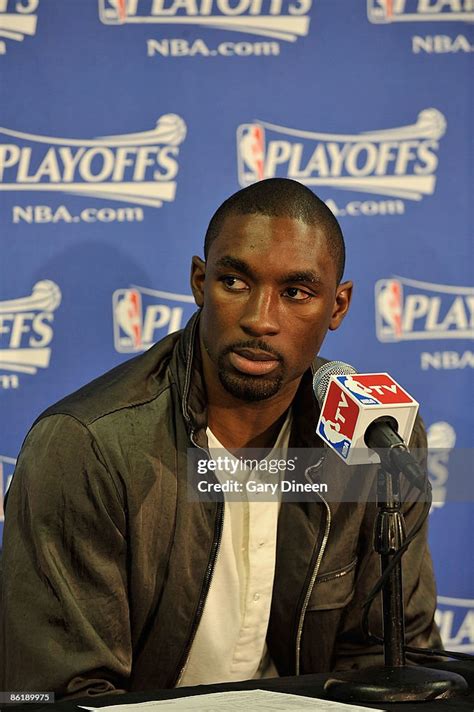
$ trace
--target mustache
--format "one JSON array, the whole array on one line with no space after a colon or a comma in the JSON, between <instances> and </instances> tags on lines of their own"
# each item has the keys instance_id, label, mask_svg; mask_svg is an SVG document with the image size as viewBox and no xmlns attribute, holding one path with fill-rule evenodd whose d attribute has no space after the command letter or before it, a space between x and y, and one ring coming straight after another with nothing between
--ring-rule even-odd
<instances>
[{"instance_id":1,"label":"mustache","mask_svg":"<svg viewBox=\"0 0 474 712\"><path fill-rule=\"evenodd\" d=\"M275 357L276 360L283 362L285 357L281 354L268 343L259 339L253 339L249 340L236 342L226 347L222 353L223 356L237 349L253 349L263 351L268 353Z\"/></svg>"}]
</instances>

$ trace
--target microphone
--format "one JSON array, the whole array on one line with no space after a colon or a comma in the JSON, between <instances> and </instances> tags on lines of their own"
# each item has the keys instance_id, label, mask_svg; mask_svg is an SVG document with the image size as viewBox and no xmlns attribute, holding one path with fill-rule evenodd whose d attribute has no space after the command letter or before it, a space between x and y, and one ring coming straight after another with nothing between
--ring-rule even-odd
<instances>
[{"instance_id":1,"label":"microphone","mask_svg":"<svg viewBox=\"0 0 474 712\"><path fill-rule=\"evenodd\" d=\"M386 373L359 374L351 365L338 361L331 361L319 368L313 379L313 389L322 411L315 431L348 465L382 463L389 472L404 473L411 483L422 491L426 489L426 476L406 446L412 432L419 405L404 389Z\"/></svg>"},{"instance_id":2,"label":"microphone","mask_svg":"<svg viewBox=\"0 0 474 712\"><path fill-rule=\"evenodd\" d=\"M420 530L428 514L427 506L406 539L399 487L399 473L404 473L412 483L424 493L429 488L429 482L405 445L411 434L419 404L386 373L358 374L352 366L341 362L328 362L314 374L313 385L316 398L322 407L316 433L348 464L361 464L381 461L387 476L377 478L377 494L378 514L375 520L373 536L374 551L380 555L382 574L365 603L362 627L367 635L370 605L382 590L384 667L374 667L363 670L336 672L326 682L323 689L328 697L344 702L386 702L436 699L454 695L455 691L468 689L466 681L456 674L406 665L406 650L416 650L406 647L401 557Z\"/></svg>"}]
</instances>

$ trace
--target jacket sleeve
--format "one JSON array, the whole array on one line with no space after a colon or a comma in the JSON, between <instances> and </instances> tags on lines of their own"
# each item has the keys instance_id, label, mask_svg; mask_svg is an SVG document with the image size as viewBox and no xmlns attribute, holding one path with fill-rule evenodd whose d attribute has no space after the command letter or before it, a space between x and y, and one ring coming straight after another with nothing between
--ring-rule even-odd
<instances>
[{"instance_id":1,"label":"jacket sleeve","mask_svg":"<svg viewBox=\"0 0 474 712\"><path fill-rule=\"evenodd\" d=\"M338 636L333 663L333 669L356 669L383 664L383 646L368 643L362 631L362 606L380 575L380 556L373 551L373 535L377 508L376 503L368 503L360 538L359 565L356 578L354 597L345 612ZM402 572L404 603L406 644L414 647L442 649L442 643L434 619L436 604L436 589L432 562L428 542L428 518L402 558ZM411 452L426 472L426 433L421 419L417 418L410 444ZM415 525L424 507L423 503L414 503L412 494L403 506L407 535ZM369 621L370 632L383 638L381 594L372 603ZM408 654L407 662L426 662L434 657Z\"/></svg>"},{"instance_id":2,"label":"jacket sleeve","mask_svg":"<svg viewBox=\"0 0 474 712\"><path fill-rule=\"evenodd\" d=\"M125 512L118 485L112 478L95 441L86 427L71 416L53 415L39 421L30 432L22 448L7 500L2 560L0 630L0 689L12 691L53 691L59 696L99 694L125 690L131 667L131 649L126 567Z\"/></svg>"}]
</instances>

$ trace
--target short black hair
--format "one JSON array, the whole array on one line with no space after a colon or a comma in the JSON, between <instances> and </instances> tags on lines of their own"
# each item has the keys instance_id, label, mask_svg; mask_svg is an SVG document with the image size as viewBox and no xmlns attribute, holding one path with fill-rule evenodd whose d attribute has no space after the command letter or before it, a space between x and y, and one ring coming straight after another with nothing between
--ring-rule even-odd
<instances>
[{"instance_id":1,"label":"short black hair","mask_svg":"<svg viewBox=\"0 0 474 712\"><path fill-rule=\"evenodd\" d=\"M294 180L285 178L270 178L258 182L242 189L235 193L222 203L211 219L205 236L204 249L204 255L207 260L211 245L220 233L224 220L231 215L259 214L277 217L288 217L300 220L309 225L316 225L322 227L330 252L336 263L338 284L341 280L344 272L345 260L345 249L344 238L339 223L331 211L322 200L315 195L309 188Z\"/></svg>"}]
</instances>

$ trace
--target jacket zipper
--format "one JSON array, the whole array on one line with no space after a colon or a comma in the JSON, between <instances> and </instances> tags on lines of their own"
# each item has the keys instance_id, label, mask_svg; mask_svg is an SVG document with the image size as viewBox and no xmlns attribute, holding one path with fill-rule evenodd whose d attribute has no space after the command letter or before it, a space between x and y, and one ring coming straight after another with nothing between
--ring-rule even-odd
<instances>
[{"instance_id":1,"label":"jacket zipper","mask_svg":"<svg viewBox=\"0 0 474 712\"><path fill-rule=\"evenodd\" d=\"M312 590L314 586L325 550L328 540L331 523L331 511L327 502L323 496L319 494L318 495L325 505L327 514L325 530L321 546L306 593L300 615L299 620L296 637L295 654L295 673L298 677L300 673L300 661L301 641L305 616Z\"/></svg>"},{"instance_id":2,"label":"jacket zipper","mask_svg":"<svg viewBox=\"0 0 474 712\"><path fill-rule=\"evenodd\" d=\"M212 578L216 562L220 547L222 535L224 514L224 502L218 502L218 506L214 532L214 538L212 546L211 553L204 579L204 583L196 611L190 636L182 658L184 661L182 665L176 681L174 687L178 686L183 676L187 666L190 652L197 630L200 621ZM195 443L194 436L194 432L192 432L190 438L192 443L208 455L210 453L205 449Z\"/></svg>"}]
</instances>

